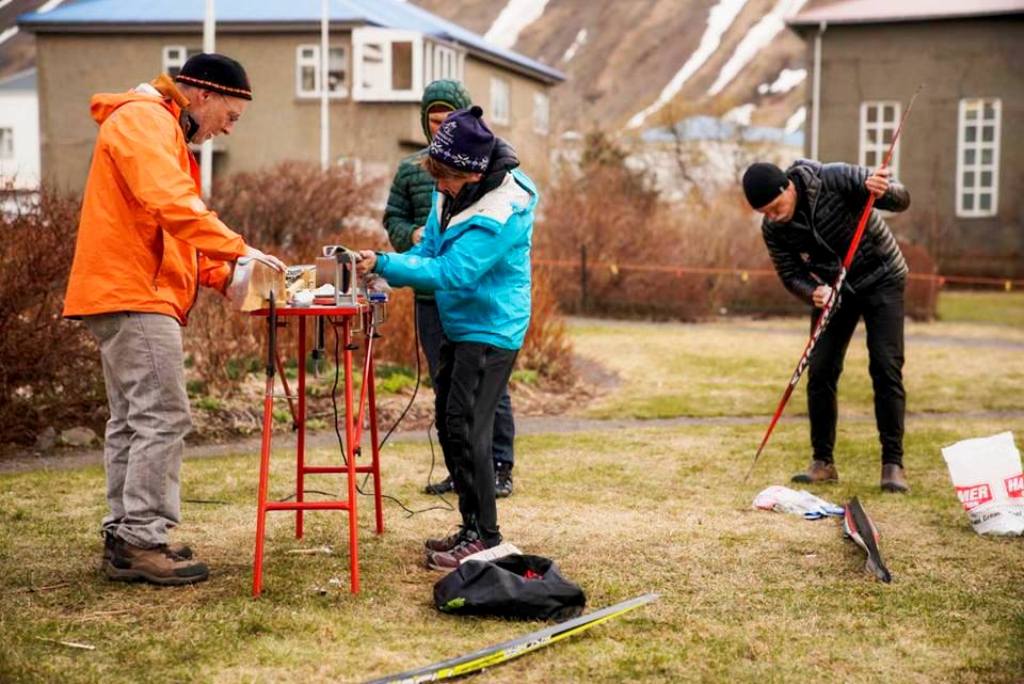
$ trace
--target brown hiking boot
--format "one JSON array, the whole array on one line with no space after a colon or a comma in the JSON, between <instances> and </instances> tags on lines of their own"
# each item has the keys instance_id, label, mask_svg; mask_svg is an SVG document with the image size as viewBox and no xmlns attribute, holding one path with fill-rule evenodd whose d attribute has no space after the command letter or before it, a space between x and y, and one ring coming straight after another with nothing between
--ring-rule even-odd
<instances>
[{"instance_id":1,"label":"brown hiking boot","mask_svg":"<svg viewBox=\"0 0 1024 684\"><path fill-rule=\"evenodd\" d=\"M160 585L180 585L200 582L208 579L209 571L206 565L193 559L184 559L172 552L167 545L163 545L150 549L141 548L119 539L115 539L112 555L104 560L103 569L108 579L116 581L132 581L141 580Z\"/></svg>"},{"instance_id":2,"label":"brown hiking boot","mask_svg":"<svg viewBox=\"0 0 1024 684\"><path fill-rule=\"evenodd\" d=\"M193 551L189 546L183 543L178 542L167 545L167 549L173 554L177 556L181 559L187 560L193 558ZM104 543L104 548L103 559L106 561L112 558L115 539L114 535L108 531L103 531Z\"/></svg>"},{"instance_id":3,"label":"brown hiking boot","mask_svg":"<svg viewBox=\"0 0 1024 684\"><path fill-rule=\"evenodd\" d=\"M884 463L882 467L880 485L881 490L886 492L903 493L908 493L910 488L905 476L905 470L901 465Z\"/></svg>"},{"instance_id":4,"label":"brown hiking boot","mask_svg":"<svg viewBox=\"0 0 1024 684\"><path fill-rule=\"evenodd\" d=\"M792 477L790 481L797 483L812 484L838 482L839 478L835 464L819 460L812 460L807 470Z\"/></svg>"}]
</instances>

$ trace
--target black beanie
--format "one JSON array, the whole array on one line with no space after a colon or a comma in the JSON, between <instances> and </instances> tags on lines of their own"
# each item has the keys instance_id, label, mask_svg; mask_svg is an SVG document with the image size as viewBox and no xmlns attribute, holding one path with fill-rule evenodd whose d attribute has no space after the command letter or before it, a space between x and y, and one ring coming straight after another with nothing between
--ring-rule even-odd
<instances>
[{"instance_id":1,"label":"black beanie","mask_svg":"<svg viewBox=\"0 0 1024 684\"><path fill-rule=\"evenodd\" d=\"M240 63L224 55L213 53L200 53L188 59L174 80L190 85L227 95L247 100L252 100L252 90L246 72Z\"/></svg>"},{"instance_id":2,"label":"black beanie","mask_svg":"<svg viewBox=\"0 0 1024 684\"><path fill-rule=\"evenodd\" d=\"M788 187L789 181L784 172L777 166L771 163L759 162L751 165L744 174L742 181L744 193L748 202L755 210L763 208L774 200Z\"/></svg>"},{"instance_id":3,"label":"black beanie","mask_svg":"<svg viewBox=\"0 0 1024 684\"><path fill-rule=\"evenodd\" d=\"M478 106L473 106L468 109L458 110L447 116L429 146L428 153L431 158L457 170L474 173L483 173L489 166L491 154L495 145L495 136L482 120L483 110Z\"/></svg>"}]
</instances>

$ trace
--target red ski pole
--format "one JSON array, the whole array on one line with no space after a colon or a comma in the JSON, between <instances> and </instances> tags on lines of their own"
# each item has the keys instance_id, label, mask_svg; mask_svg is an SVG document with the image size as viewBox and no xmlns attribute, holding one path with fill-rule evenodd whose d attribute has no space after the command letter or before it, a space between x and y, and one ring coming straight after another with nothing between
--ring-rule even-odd
<instances>
[{"instance_id":1,"label":"red ski pole","mask_svg":"<svg viewBox=\"0 0 1024 684\"><path fill-rule=\"evenodd\" d=\"M744 480L748 480L763 451L793 392L808 364L810 355L839 303L839 294L864 232L876 199L870 192L869 196L835 282L792 376L776 409ZM880 169L889 166L902 129L917 96L923 86L918 86L901 118Z\"/></svg>"}]
</instances>

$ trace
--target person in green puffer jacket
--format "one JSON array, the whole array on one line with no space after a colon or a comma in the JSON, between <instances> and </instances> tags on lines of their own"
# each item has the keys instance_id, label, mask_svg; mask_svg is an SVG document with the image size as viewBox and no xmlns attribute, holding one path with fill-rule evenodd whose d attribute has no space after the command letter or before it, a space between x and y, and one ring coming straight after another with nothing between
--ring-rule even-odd
<instances>
[{"instance_id":1,"label":"person in green puffer jacket","mask_svg":"<svg viewBox=\"0 0 1024 684\"><path fill-rule=\"evenodd\" d=\"M435 181L420 164L427 155L427 146L401 161L392 182L383 221L393 247L398 252L406 252L421 241L430 210ZM470 95L462 83L454 80L437 80L426 86L421 103L421 123L428 146L443 121L453 111L469 108L472 104ZM506 389L498 404L494 419L493 450L497 497L511 496L513 486L514 444L515 427L510 398ZM432 381L436 378L444 333L433 293L416 291L415 296L415 314L418 337L425 356ZM519 165L513 149L503 141L498 140L500 164L509 169ZM429 494L442 494L454 490L450 474L438 483L428 483L425 491Z\"/></svg>"}]
</instances>

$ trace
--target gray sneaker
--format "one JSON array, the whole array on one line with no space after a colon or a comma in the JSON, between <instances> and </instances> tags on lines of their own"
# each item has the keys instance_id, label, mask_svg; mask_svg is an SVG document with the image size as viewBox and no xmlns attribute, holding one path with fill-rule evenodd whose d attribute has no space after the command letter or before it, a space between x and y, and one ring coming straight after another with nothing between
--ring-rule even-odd
<instances>
[{"instance_id":1,"label":"gray sneaker","mask_svg":"<svg viewBox=\"0 0 1024 684\"><path fill-rule=\"evenodd\" d=\"M513 492L513 488L512 465L504 463L495 463L495 493L497 498L504 498L510 496Z\"/></svg>"}]
</instances>

